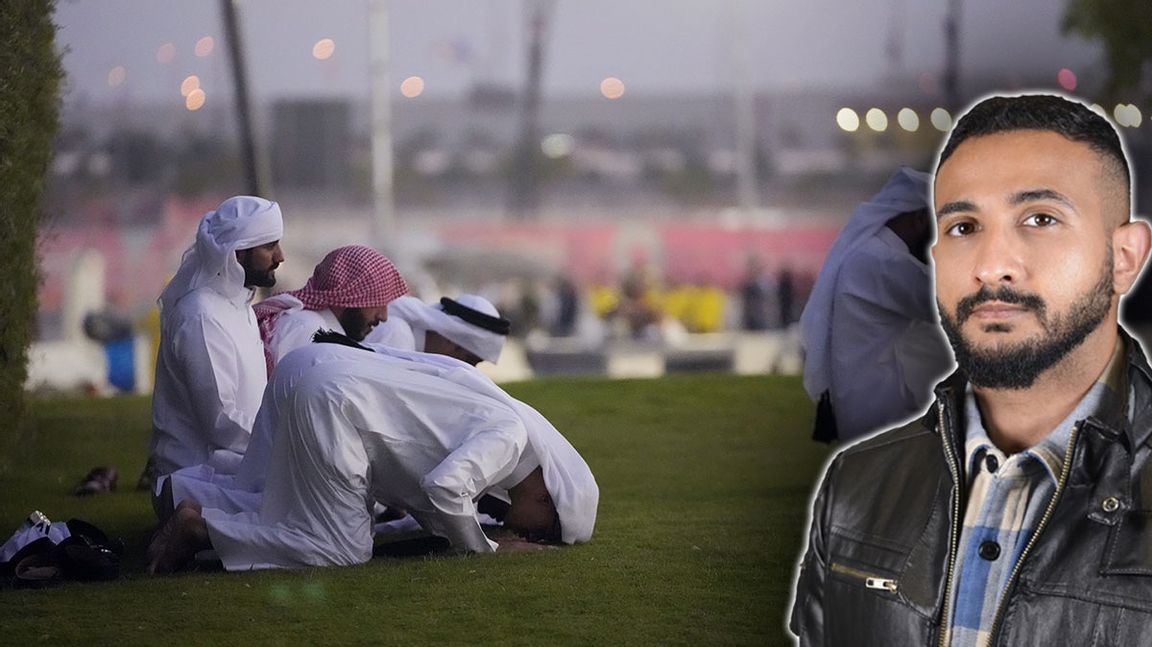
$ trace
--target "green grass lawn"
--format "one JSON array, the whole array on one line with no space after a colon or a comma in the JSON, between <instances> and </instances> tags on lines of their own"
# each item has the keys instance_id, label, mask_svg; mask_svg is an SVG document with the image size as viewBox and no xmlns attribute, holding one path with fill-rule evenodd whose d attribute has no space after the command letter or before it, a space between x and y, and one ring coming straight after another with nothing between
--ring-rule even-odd
<instances>
[{"instance_id":1,"label":"green grass lawn","mask_svg":"<svg viewBox=\"0 0 1152 647\"><path fill-rule=\"evenodd\" d=\"M65 585L43 590L0 589L0 641L4 643L213 644L285 643L368 644L652 645L789 644L783 625L796 556L802 542L809 491L828 450L808 440L812 410L797 378L704 375L625 381L558 379L508 385L509 392L536 407L570 438L589 463L602 489L596 533L589 544L527 554L378 558L361 567L249 573L197 572L165 577L144 576L142 554L155 523L147 493L132 490L143 464L150 424L146 398L33 401L12 471L0 475L0 533L6 537L33 508L57 521L79 516L127 543L122 579L110 583ZM91 466L112 464L120 471L120 491L81 500L70 492Z\"/></svg>"}]
</instances>

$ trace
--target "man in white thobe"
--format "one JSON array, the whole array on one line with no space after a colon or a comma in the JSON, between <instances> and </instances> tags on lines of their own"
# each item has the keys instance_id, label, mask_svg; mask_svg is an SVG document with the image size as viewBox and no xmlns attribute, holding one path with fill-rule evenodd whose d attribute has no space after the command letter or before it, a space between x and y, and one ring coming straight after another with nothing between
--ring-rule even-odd
<instances>
[{"instance_id":1,"label":"man in white thobe","mask_svg":"<svg viewBox=\"0 0 1152 647\"><path fill-rule=\"evenodd\" d=\"M436 304L427 304L413 296L400 297L389 305L389 319L376 327L364 340L368 344L382 344L389 347L444 355L458 359L474 366L483 361L497 363L510 329L510 321L501 318L493 303L478 295L466 294L454 299L444 297Z\"/></svg>"},{"instance_id":2,"label":"man in white thobe","mask_svg":"<svg viewBox=\"0 0 1152 647\"><path fill-rule=\"evenodd\" d=\"M586 542L593 532L599 491L587 464L561 434L532 408L510 397L477 370L451 358L382 348L375 351L318 343L285 356L269 384L265 414L276 424L260 510L235 513L183 502L150 549L151 571L174 570L198 550L212 545L228 570L357 564L372 558L372 502L377 501L407 509L427 531L447 539L457 551L491 552L500 546L485 536L476 519L476 500L489 491L507 491L512 503L504 524L519 533L551 536L566 543Z\"/></svg>"},{"instance_id":3,"label":"man in white thobe","mask_svg":"<svg viewBox=\"0 0 1152 647\"><path fill-rule=\"evenodd\" d=\"M801 318L801 333L805 350L804 385L812 400L830 403L840 442L849 442L922 413L931 399L931 386L952 366L952 357L938 324L930 271L925 253L932 236L932 217L928 209L929 175L902 167L876 196L856 209L829 252ZM824 423L822 414L817 414L818 424Z\"/></svg>"},{"instance_id":4,"label":"man in white thobe","mask_svg":"<svg viewBox=\"0 0 1152 647\"><path fill-rule=\"evenodd\" d=\"M255 288L275 285L275 270L284 259L279 243L284 231L279 205L258 197L241 196L228 199L201 219L194 243L184 254L180 268L159 297L161 331L152 404L153 429L149 459L158 478L190 465L207 464L224 473L236 468L245 450L266 382L266 375L261 341L250 302Z\"/></svg>"},{"instance_id":5,"label":"man in white thobe","mask_svg":"<svg viewBox=\"0 0 1152 647\"><path fill-rule=\"evenodd\" d=\"M363 245L350 245L333 250L319 263L303 288L278 294L254 306L265 350L268 374L270 375L276 363L289 352L310 343L318 330L332 330L342 332L355 341L362 341L375 326L389 318L389 304L409 291L406 283L391 261L379 252Z\"/></svg>"}]
</instances>

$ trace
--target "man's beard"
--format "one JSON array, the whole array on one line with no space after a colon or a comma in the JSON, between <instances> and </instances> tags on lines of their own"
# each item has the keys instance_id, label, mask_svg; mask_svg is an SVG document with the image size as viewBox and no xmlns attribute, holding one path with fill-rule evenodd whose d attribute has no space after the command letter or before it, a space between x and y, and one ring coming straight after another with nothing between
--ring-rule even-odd
<instances>
[{"instance_id":1,"label":"man's beard","mask_svg":"<svg viewBox=\"0 0 1152 647\"><path fill-rule=\"evenodd\" d=\"M279 262L274 262L267 268L262 270L251 267L252 257L252 250L245 250L240 253L238 260L245 274L244 283L245 287L265 288L273 287L276 283L275 270L279 267Z\"/></svg>"},{"instance_id":2,"label":"man's beard","mask_svg":"<svg viewBox=\"0 0 1152 647\"><path fill-rule=\"evenodd\" d=\"M267 288L272 287L276 284L276 278L274 273L275 267L270 268L266 270L260 270L244 267L245 275L245 287Z\"/></svg>"},{"instance_id":3,"label":"man's beard","mask_svg":"<svg viewBox=\"0 0 1152 647\"><path fill-rule=\"evenodd\" d=\"M941 304L937 302L943 328L953 349L957 364L974 386L995 389L1025 389L1031 387L1037 378L1079 346L1107 317L1111 305L1113 260L1110 252L1103 273L1092 289L1074 302L1065 315L1048 318L1046 304L1039 296L1014 290L1004 285L994 292L985 285L975 294L961 299L956 308L956 319L951 318ZM987 348L978 348L969 343L960 329L977 305L988 300L1020 305L1034 313L1044 332L1038 337ZM985 330L1004 332L1008 330L1003 324L989 324Z\"/></svg>"},{"instance_id":4,"label":"man's beard","mask_svg":"<svg viewBox=\"0 0 1152 647\"><path fill-rule=\"evenodd\" d=\"M366 317L363 309L348 307L337 317L347 336L355 341L363 341L370 330Z\"/></svg>"}]
</instances>

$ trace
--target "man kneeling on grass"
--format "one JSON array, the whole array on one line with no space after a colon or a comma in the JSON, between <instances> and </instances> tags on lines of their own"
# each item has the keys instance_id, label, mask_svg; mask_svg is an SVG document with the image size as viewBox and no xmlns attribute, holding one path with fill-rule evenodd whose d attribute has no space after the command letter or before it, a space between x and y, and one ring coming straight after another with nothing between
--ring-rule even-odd
<instances>
[{"instance_id":1,"label":"man kneeling on grass","mask_svg":"<svg viewBox=\"0 0 1152 647\"><path fill-rule=\"evenodd\" d=\"M259 510L237 511L208 507L186 498L154 539L148 555L150 573L170 572L188 563L197 551L213 547L227 570L363 564L372 557L373 501L406 509L425 530L447 539L454 550L464 552L531 549L536 541L586 542L593 532L599 491L589 467L567 440L534 409L512 398L474 368L451 358L380 348L375 351L317 342L287 355L278 366L268 386L262 410L275 427ZM497 544L486 537L477 521L475 503L485 493L505 491L511 502L503 524L524 538Z\"/></svg>"}]
</instances>

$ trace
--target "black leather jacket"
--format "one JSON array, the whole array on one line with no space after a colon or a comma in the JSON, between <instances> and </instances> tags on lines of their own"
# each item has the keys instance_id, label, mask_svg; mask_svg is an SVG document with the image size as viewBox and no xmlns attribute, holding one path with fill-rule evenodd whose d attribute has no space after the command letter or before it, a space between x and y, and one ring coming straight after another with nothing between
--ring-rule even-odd
<instances>
[{"instance_id":1,"label":"black leather jacket","mask_svg":"<svg viewBox=\"0 0 1152 647\"><path fill-rule=\"evenodd\" d=\"M940 642L948 578L954 562L966 492L961 474L963 455L958 433L966 384L955 374L937 388L937 403L922 419L847 448L831 461L814 503L807 551L801 564L790 625L802 645L934 645ZM1127 345L1131 401L1116 410L1078 422L1057 488L1032 541L1020 561L997 614L991 645L1152 645L1152 371L1138 344L1121 331Z\"/></svg>"}]
</instances>

